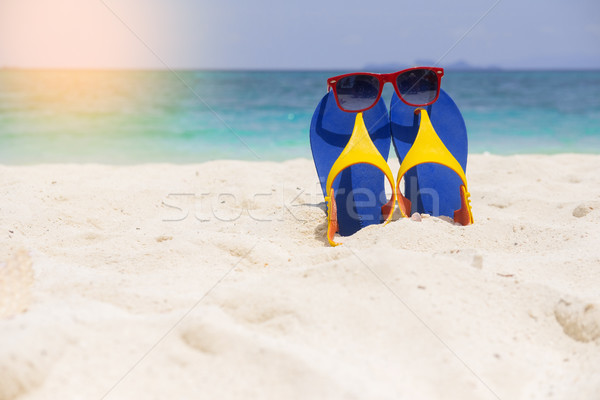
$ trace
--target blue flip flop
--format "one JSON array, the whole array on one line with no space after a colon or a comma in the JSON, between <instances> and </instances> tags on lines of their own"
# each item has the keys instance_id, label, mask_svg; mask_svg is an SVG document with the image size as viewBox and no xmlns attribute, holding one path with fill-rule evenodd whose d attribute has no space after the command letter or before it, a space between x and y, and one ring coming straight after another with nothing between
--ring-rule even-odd
<instances>
[{"instance_id":1,"label":"blue flip flop","mask_svg":"<svg viewBox=\"0 0 600 400\"><path fill-rule=\"evenodd\" d=\"M465 173L467 165L468 143L466 127L458 107L445 91L440 90L439 98L434 104L424 107L415 107L404 104L394 92L390 108L390 119L392 138L396 153L401 163L401 167L397 177L398 204L405 215L410 215L415 212L424 213L436 216L446 216L463 225L470 225L473 221ZM404 197L400 189L400 181L404 176Z\"/></svg>"},{"instance_id":2,"label":"blue flip flop","mask_svg":"<svg viewBox=\"0 0 600 400\"><path fill-rule=\"evenodd\" d=\"M364 112L352 113L342 111L337 105L333 92L329 92L322 98L315 111L311 122L310 133L311 150L319 179L328 210L328 240L332 246L339 244L332 239L337 231L342 236L349 236L366 226L390 221L396 200L393 176L387 162L391 141L388 111L382 99L372 108ZM385 184L386 177L390 183L393 194L390 200L386 201Z\"/></svg>"}]
</instances>

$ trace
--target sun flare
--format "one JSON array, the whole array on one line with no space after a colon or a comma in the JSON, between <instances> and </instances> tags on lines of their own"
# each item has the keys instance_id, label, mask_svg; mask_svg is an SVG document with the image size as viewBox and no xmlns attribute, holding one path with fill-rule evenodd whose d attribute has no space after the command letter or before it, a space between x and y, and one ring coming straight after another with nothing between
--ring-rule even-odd
<instances>
[{"instance_id":1,"label":"sun flare","mask_svg":"<svg viewBox=\"0 0 600 400\"><path fill-rule=\"evenodd\" d=\"M125 65L132 67L147 65L148 61L152 62L152 56L140 41L128 28L141 34L151 32L149 22L153 13L150 5L146 6L144 15L132 12L132 2L113 4L109 2L82 0L26 0L22 1L8 0L0 4L0 66L65 68L112 68Z\"/></svg>"}]
</instances>

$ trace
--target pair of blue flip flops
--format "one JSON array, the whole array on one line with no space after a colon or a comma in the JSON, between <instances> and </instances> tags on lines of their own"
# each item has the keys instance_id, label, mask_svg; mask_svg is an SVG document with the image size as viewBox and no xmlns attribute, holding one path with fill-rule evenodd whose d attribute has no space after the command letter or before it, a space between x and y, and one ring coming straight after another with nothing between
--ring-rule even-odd
<instances>
[{"instance_id":1,"label":"pair of blue flip flops","mask_svg":"<svg viewBox=\"0 0 600 400\"><path fill-rule=\"evenodd\" d=\"M439 99L427 107L415 107L404 104L394 92L389 113L382 98L374 107L360 113L343 112L338 106L333 93L329 92L323 97L316 109L311 122L310 133L311 148L318 176L328 207L328 235L330 243L334 246L333 235L336 231L342 236L351 235L366 226L390 221L390 201L394 202L397 188L399 208L403 216L409 216L416 212L438 216L447 216L464 226L473 222L464 172L467 166L468 143L465 123L457 106L447 93L440 89ZM339 159L348 152L349 142L360 126L364 127L375 150L387 161L392 141L401 165L392 200L385 194L385 180L390 178L377 163L360 157L339 167ZM404 196L400 189L400 179L404 178ZM332 177L332 168L337 171Z\"/></svg>"}]
</instances>

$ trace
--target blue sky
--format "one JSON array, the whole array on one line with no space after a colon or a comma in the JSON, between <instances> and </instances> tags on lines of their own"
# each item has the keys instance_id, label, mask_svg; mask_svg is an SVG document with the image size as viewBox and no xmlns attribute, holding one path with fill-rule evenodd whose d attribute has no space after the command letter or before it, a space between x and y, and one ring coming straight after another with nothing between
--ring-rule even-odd
<instances>
[{"instance_id":1,"label":"blue sky","mask_svg":"<svg viewBox=\"0 0 600 400\"><path fill-rule=\"evenodd\" d=\"M295 2L264 0L244 1L152 0L1 0L0 5L0 66L23 67L146 68L182 68L271 69L356 69L368 64L412 64L419 60L439 61L442 66L462 60L481 66L493 65L508 68L600 68L600 0L529 0L399 1L307 0Z\"/></svg>"}]
</instances>

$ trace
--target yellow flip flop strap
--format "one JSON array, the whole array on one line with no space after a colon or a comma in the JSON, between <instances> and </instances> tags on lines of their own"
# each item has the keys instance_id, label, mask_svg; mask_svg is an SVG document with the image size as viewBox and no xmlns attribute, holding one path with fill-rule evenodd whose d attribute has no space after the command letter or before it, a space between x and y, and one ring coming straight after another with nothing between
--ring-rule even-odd
<instances>
[{"instance_id":1,"label":"yellow flip flop strap","mask_svg":"<svg viewBox=\"0 0 600 400\"><path fill-rule=\"evenodd\" d=\"M464 225L468 225L474 223L470 206L469 193L467 189L467 180L463 168L443 143L435 131L432 125L428 114L425 109L417 109L414 113L420 113L421 120L418 132L414 143L404 159L402 160L396 183L399 205L404 217L410 212L411 202L402 195L399 186L402 178L407 171L418 165L426 163L435 163L443 165L449 168L459 176L463 184L460 189L461 203L461 208L455 211L454 220Z\"/></svg>"},{"instance_id":2,"label":"yellow flip flop strap","mask_svg":"<svg viewBox=\"0 0 600 400\"><path fill-rule=\"evenodd\" d=\"M345 169L356 164L363 163L373 165L383 172L392 187L392 196L389 202L382 207L382 214L386 219L385 224L391 220L396 199L396 185L394 185L393 173L387 163L371 140L363 119L363 112L357 114L352 134L347 144L336 161L334 163L329 173L326 184L326 193L329 195L325 197L326 202L330 203L328 210L329 215L335 208L335 199L332 195L332 185L338 175ZM328 215L328 232L333 231L331 224L332 221L337 221L337 216ZM333 241L333 233L327 236L331 245L334 246L340 244Z\"/></svg>"}]
</instances>

